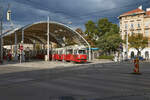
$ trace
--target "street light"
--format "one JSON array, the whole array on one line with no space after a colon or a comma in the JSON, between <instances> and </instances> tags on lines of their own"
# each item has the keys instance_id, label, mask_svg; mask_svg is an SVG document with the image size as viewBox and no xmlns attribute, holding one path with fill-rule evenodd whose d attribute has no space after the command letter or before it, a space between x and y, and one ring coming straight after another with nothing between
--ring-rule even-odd
<instances>
[{"instance_id":1,"label":"street light","mask_svg":"<svg viewBox=\"0 0 150 100\"><path fill-rule=\"evenodd\" d=\"M3 24L2 20L3 22L3 7L1 5L0 10L0 63L3 63L3 40L2 33L3 29L2 28Z\"/></svg>"},{"instance_id":2,"label":"street light","mask_svg":"<svg viewBox=\"0 0 150 100\"><path fill-rule=\"evenodd\" d=\"M47 61L49 61L49 46L50 48L49 43L49 32L50 34L49 29L49 15L47 18Z\"/></svg>"},{"instance_id":3,"label":"street light","mask_svg":"<svg viewBox=\"0 0 150 100\"><path fill-rule=\"evenodd\" d=\"M9 21L11 25L11 29L13 30L14 29L14 25L11 19L11 13L12 13L10 9L10 4L8 4L7 17L7 21ZM15 31L15 61L19 60L18 59L17 54L17 35Z\"/></svg>"},{"instance_id":4,"label":"street light","mask_svg":"<svg viewBox=\"0 0 150 100\"><path fill-rule=\"evenodd\" d=\"M126 31L126 60L128 60L128 33Z\"/></svg>"}]
</instances>

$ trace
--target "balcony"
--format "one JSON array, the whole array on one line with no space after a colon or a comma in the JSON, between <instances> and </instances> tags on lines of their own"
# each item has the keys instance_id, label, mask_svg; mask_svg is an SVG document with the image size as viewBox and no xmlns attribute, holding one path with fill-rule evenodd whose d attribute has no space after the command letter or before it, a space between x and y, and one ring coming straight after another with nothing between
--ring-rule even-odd
<instances>
[{"instance_id":1,"label":"balcony","mask_svg":"<svg viewBox=\"0 0 150 100\"><path fill-rule=\"evenodd\" d=\"M127 32L127 29L124 29L124 32Z\"/></svg>"},{"instance_id":2,"label":"balcony","mask_svg":"<svg viewBox=\"0 0 150 100\"><path fill-rule=\"evenodd\" d=\"M134 28L130 28L130 31L134 31Z\"/></svg>"},{"instance_id":3,"label":"balcony","mask_svg":"<svg viewBox=\"0 0 150 100\"><path fill-rule=\"evenodd\" d=\"M141 27L137 27L136 30L141 30Z\"/></svg>"},{"instance_id":4,"label":"balcony","mask_svg":"<svg viewBox=\"0 0 150 100\"><path fill-rule=\"evenodd\" d=\"M150 26L145 26L144 29L150 29Z\"/></svg>"}]
</instances>

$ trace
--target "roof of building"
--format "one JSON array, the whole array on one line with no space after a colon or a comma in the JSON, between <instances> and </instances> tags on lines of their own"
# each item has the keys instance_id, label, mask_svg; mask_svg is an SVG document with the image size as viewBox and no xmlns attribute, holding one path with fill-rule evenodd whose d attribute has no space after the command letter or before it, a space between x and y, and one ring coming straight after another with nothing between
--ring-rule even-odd
<instances>
[{"instance_id":1,"label":"roof of building","mask_svg":"<svg viewBox=\"0 0 150 100\"><path fill-rule=\"evenodd\" d=\"M141 9L137 8L137 9L124 13L121 15L120 16L130 15L135 14L141 13L145 13L145 11Z\"/></svg>"},{"instance_id":2,"label":"roof of building","mask_svg":"<svg viewBox=\"0 0 150 100\"><path fill-rule=\"evenodd\" d=\"M146 14L148 16L150 16L150 11L147 11Z\"/></svg>"}]
</instances>

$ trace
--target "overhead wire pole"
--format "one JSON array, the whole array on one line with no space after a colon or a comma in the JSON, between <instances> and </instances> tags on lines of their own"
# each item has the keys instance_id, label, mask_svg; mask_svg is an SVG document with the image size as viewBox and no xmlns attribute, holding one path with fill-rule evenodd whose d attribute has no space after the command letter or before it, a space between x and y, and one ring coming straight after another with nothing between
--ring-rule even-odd
<instances>
[{"instance_id":1,"label":"overhead wire pole","mask_svg":"<svg viewBox=\"0 0 150 100\"><path fill-rule=\"evenodd\" d=\"M3 39L2 35L3 29L3 8L4 7L0 6L0 63L3 63Z\"/></svg>"},{"instance_id":2,"label":"overhead wire pole","mask_svg":"<svg viewBox=\"0 0 150 100\"><path fill-rule=\"evenodd\" d=\"M128 33L126 31L126 58L128 61Z\"/></svg>"},{"instance_id":3,"label":"overhead wire pole","mask_svg":"<svg viewBox=\"0 0 150 100\"><path fill-rule=\"evenodd\" d=\"M49 46L50 48L49 43L49 32L50 34L49 29L49 15L47 18L47 61L49 61Z\"/></svg>"},{"instance_id":4,"label":"overhead wire pole","mask_svg":"<svg viewBox=\"0 0 150 100\"><path fill-rule=\"evenodd\" d=\"M10 4L8 4L7 17L7 21L9 21L11 25L11 29L14 30L14 25L11 19L11 13L12 13L10 9ZM15 31L15 61L19 60L18 59L17 54L17 35Z\"/></svg>"}]
</instances>

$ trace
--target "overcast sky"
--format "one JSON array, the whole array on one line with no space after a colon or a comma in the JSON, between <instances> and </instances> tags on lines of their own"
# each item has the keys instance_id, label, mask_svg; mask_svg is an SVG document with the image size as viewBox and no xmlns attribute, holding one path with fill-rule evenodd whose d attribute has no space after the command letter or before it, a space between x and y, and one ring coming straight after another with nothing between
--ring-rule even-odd
<instances>
[{"instance_id":1,"label":"overcast sky","mask_svg":"<svg viewBox=\"0 0 150 100\"><path fill-rule=\"evenodd\" d=\"M50 20L59 22L63 23L67 25L69 21L73 23L68 25L74 29L78 27L79 27L83 29L84 31L84 25L88 20L92 20L96 22L98 19L106 17L112 22L117 24L119 22L118 21L117 17L121 14L123 13L137 8L138 6L143 5L143 9L150 7L150 0L0 0L0 5L2 5L4 9L4 15L6 15L6 11L8 7L7 7L9 2L10 6L10 8L12 12L12 22L13 20L15 26L22 26L33 23L34 22L41 21L45 21L47 20L47 16L50 16ZM4 25L5 29L10 27L9 24L10 23L6 21L6 16L4 16Z\"/></svg>"}]
</instances>

